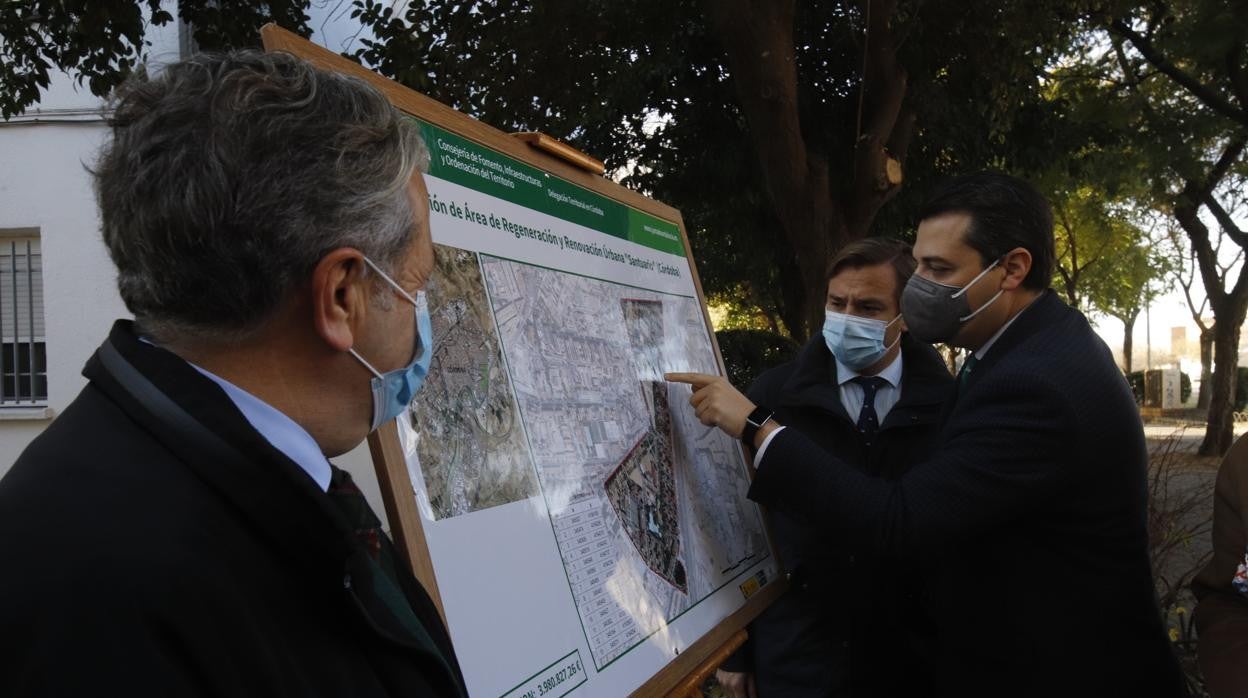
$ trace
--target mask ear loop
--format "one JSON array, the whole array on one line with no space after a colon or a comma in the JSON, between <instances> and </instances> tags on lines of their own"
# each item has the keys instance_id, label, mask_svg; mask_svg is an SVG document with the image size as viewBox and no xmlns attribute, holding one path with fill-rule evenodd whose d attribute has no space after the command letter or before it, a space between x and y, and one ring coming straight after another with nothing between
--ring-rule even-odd
<instances>
[{"instance_id":1,"label":"mask ear loop","mask_svg":"<svg viewBox=\"0 0 1248 698\"><path fill-rule=\"evenodd\" d=\"M964 322L968 321L976 316L995 302L1005 290L1001 289L991 298L978 309L966 316L960 318L959 321Z\"/></svg>"},{"instance_id":2,"label":"mask ear loop","mask_svg":"<svg viewBox=\"0 0 1248 698\"><path fill-rule=\"evenodd\" d=\"M887 346L884 353L886 354L899 344L902 333L899 332L894 342ZM898 312L898 315L885 324L885 331L890 326L902 318L902 314Z\"/></svg>"},{"instance_id":3,"label":"mask ear loop","mask_svg":"<svg viewBox=\"0 0 1248 698\"><path fill-rule=\"evenodd\" d=\"M369 371L378 379L383 379L383 376L368 362L351 347L347 351L355 358Z\"/></svg>"},{"instance_id":4,"label":"mask ear loop","mask_svg":"<svg viewBox=\"0 0 1248 698\"><path fill-rule=\"evenodd\" d=\"M990 271L1001 263L1000 257L982 271L964 287L950 297L956 298L964 294ZM968 315L959 318L959 323L965 323L976 316L995 302L1003 293L1005 289L1001 289L986 302Z\"/></svg>"},{"instance_id":5,"label":"mask ear loop","mask_svg":"<svg viewBox=\"0 0 1248 698\"><path fill-rule=\"evenodd\" d=\"M957 298L964 294L990 271L999 264L1000 260L998 259L984 269L975 277L971 281L956 292L950 296L952 298Z\"/></svg>"},{"instance_id":6,"label":"mask ear loop","mask_svg":"<svg viewBox=\"0 0 1248 698\"><path fill-rule=\"evenodd\" d=\"M427 299L424 290L417 291L415 298L406 291L367 256L363 255L362 260L389 285L406 300L414 306L418 312L423 307L427 308ZM364 365L376 378L384 380L382 374L372 365L360 356L353 348L349 348L348 352ZM417 326L417 346L413 356L423 357L423 352L428 349L425 342Z\"/></svg>"}]
</instances>

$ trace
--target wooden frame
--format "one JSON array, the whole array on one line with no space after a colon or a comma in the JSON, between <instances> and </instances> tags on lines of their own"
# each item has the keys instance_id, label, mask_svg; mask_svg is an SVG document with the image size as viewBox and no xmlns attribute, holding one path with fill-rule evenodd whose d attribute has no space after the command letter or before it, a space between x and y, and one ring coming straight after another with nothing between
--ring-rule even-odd
<instances>
[{"instance_id":1,"label":"wooden frame","mask_svg":"<svg viewBox=\"0 0 1248 698\"><path fill-rule=\"evenodd\" d=\"M386 78L271 23L260 30L265 51L285 51L324 69L363 79L378 89L400 110L611 199L677 224L707 329L712 326L680 211L598 176L602 171L602 163L543 134L521 134L509 135ZM367 439L396 545L432 598L445 622L445 614L421 520L412 492L413 487L399 441L397 427L392 420ZM702 681L733 651L745 641L744 626L788 588L782 577L761 587L745 604L686 649L636 690L633 695L695 695ZM715 334L709 333L719 372L726 373ZM768 549L779 560L767 530Z\"/></svg>"}]
</instances>

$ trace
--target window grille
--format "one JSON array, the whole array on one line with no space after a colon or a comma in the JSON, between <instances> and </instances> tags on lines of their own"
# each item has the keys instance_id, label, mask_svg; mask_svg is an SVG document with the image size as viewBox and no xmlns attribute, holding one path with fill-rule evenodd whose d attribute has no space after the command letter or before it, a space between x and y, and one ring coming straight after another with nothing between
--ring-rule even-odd
<instances>
[{"instance_id":1,"label":"window grille","mask_svg":"<svg viewBox=\"0 0 1248 698\"><path fill-rule=\"evenodd\" d=\"M47 369L43 301L42 268L39 239L35 237L0 237L0 408L40 406L47 403Z\"/></svg>"}]
</instances>

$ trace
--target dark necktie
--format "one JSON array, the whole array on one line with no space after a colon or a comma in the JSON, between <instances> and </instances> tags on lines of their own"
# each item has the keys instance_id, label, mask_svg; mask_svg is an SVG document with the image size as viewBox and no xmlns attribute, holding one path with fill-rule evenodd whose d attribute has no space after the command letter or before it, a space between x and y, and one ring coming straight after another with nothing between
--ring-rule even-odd
<instances>
[{"instance_id":1,"label":"dark necktie","mask_svg":"<svg viewBox=\"0 0 1248 698\"><path fill-rule=\"evenodd\" d=\"M978 360L972 352L965 359L958 376L958 392L961 393L965 388L974 367Z\"/></svg>"},{"instance_id":2,"label":"dark necktie","mask_svg":"<svg viewBox=\"0 0 1248 698\"><path fill-rule=\"evenodd\" d=\"M887 384L886 380L877 376L859 376L851 379L863 388L863 402L856 426L866 446L871 446L879 427L879 421L875 406L875 400L878 390Z\"/></svg>"},{"instance_id":3,"label":"dark necktie","mask_svg":"<svg viewBox=\"0 0 1248 698\"><path fill-rule=\"evenodd\" d=\"M440 661L456 687L462 689L456 674L440 648L413 611L409 601L401 590L394 546L381 528L381 522L368 504L362 492L345 470L333 466L330 484L326 491L331 500L346 518L360 543L376 566L374 577L379 572L385 579L374 579L373 591L381 602L387 606L401 624L412 634L413 638ZM460 689L456 695L464 695Z\"/></svg>"},{"instance_id":4,"label":"dark necktie","mask_svg":"<svg viewBox=\"0 0 1248 698\"><path fill-rule=\"evenodd\" d=\"M346 471L335 467L333 469L327 493L339 510L343 513L355 534L357 540L374 560L393 578L397 578L394 567L393 554L391 546L383 545L384 534L380 521L368 504L362 492Z\"/></svg>"}]
</instances>

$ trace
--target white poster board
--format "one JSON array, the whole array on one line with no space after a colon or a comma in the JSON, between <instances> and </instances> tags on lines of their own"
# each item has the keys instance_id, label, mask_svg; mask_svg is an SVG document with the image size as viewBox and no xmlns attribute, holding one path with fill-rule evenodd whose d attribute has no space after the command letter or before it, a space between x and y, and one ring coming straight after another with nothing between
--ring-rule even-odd
<instances>
[{"instance_id":1,"label":"white poster board","mask_svg":"<svg viewBox=\"0 0 1248 698\"><path fill-rule=\"evenodd\" d=\"M430 374L399 431L449 628L473 696L561 695L576 686L578 695L626 695L743 604L745 580L775 580L777 572L758 509L744 497L750 480L737 442L698 423L687 403L690 388L662 381L663 371L720 372L677 226L561 180L425 122L421 124L433 161L427 180L438 263L428 293L436 345Z\"/></svg>"}]
</instances>

